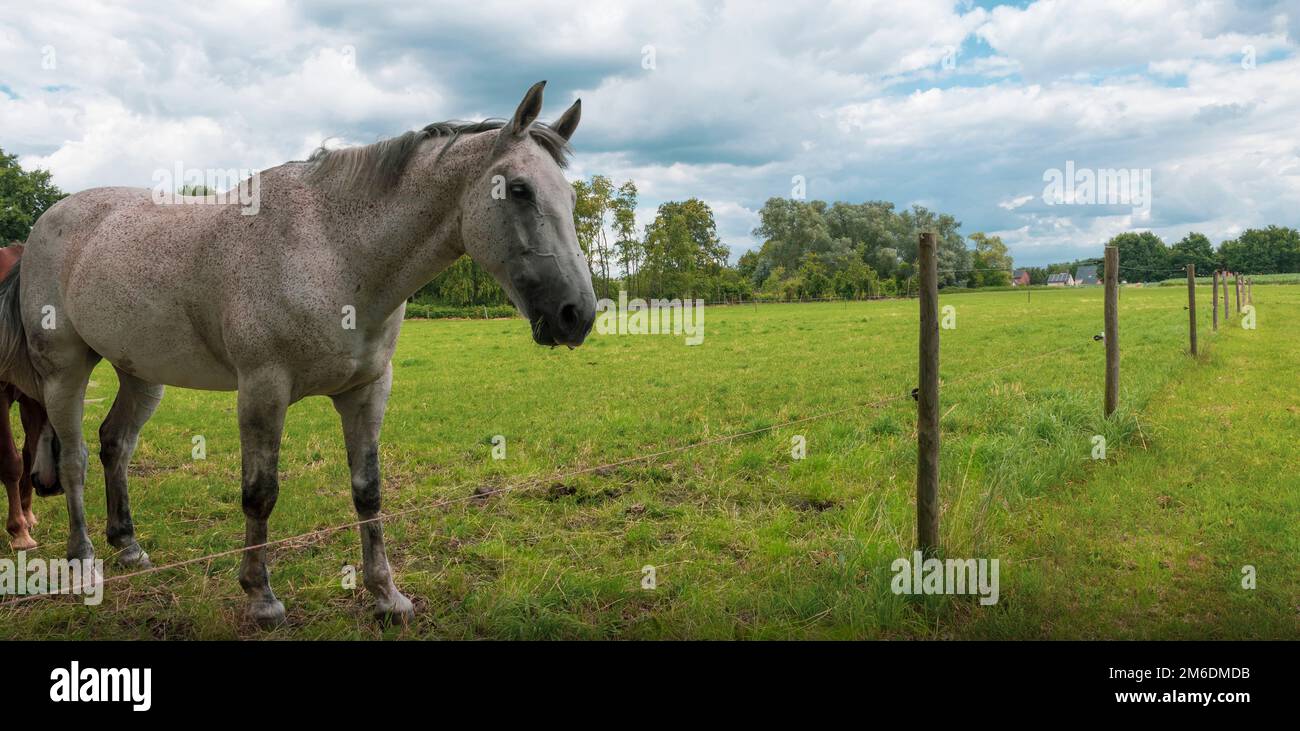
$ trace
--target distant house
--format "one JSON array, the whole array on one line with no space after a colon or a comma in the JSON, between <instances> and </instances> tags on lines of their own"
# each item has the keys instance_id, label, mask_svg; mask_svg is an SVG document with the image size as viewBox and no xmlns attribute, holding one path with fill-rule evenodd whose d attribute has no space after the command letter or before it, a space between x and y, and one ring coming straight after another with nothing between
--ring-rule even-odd
<instances>
[{"instance_id":1,"label":"distant house","mask_svg":"<svg viewBox=\"0 0 1300 731\"><path fill-rule=\"evenodd\" d=\"M1071 274L1066 272L1052 274L1050 275L1047 282L1048 286L1075 286L1075 281Z\"/></svg>"},{"instance_id":2,"label":"distant house","mask_svg":"<svg viewBox=\"0 0 1300 731\"><path fill-rule=\"evenodd\" d=\"M1086 285L1095 285L1100 284L1097 275L1097 266L1093 265L1083 266L1078 267L1075 277L1075 286Z\"/></svg>"},{"instance_id":3,"label":"distant house","mask_svg":"<svg viewBox=\"0 0 1300 731\"><path fill-rule=\"evenodd\" d=\"M1012 282L1012 286L1026 286L1030 284L1031 278L1029 272L1023 269L1014 271Z\"/></svg>"}]
</instances>

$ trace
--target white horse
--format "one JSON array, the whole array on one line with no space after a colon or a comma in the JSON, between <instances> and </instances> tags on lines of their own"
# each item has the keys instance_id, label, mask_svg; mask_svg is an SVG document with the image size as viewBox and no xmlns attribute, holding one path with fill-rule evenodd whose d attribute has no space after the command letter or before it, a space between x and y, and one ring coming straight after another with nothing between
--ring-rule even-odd
<instances>
[{"instance_id":1,"label":"white horse","mask_svg":"<svg viewBox=\"0 0 1300 731\"><path fill-rule=\"evenodd\" d=\"M242 461L242 503L247 528L239 581L250 598L249 613L263 627L284 621L284 607L271 590L266 562L267 522L277 499L279 450L286 408L307 395L329 395L342 418L355 508L362 521L380 516L379 434L391 382L391 362L407 299L465 252L494 276L528 320L537 344L581 345L595 320L595 295L573 223L574 193L560 171L581 112L578 101L551 125L537 124L545 81L529 89L510 122L442 123L364 147L318 152L305 162L291 162L259 174L259 212L244 216L239 204L157 204L148 189L100 187L69 196L45 213L32 230L22 262L0 286L0 373L46 405L55 437L57 474L34 473L38 487L63 483L69 511L68 558L94 557L82 506L87 455L82 434L83 396L92 369L102 357L115 366L121 389L99 431L108 507L107 537L124 566L148 566L148 557L136 541L128 502L127 467L142 427L158 406L165 385L237 392ZM413 609L392 580L378 519L361 525L364 583L377 599L376 614L405 621Z\"/></svg>"}]
</instances>

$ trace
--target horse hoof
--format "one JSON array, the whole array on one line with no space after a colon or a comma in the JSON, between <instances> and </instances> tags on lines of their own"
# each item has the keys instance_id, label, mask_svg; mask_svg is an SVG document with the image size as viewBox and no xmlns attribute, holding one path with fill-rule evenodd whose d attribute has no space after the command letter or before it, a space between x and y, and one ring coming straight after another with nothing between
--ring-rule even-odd
<instances>
[{"instance_id":1,"label":"horse hoof","mask_svg":"<svg viewBox=\"0 0 1300 731\"><path fill-rule=\"evenodd\" d=\"M115 557L115 563L120 567L126 569L147 569L153 566L147 553L137 545L124 550Z\"/></svg>"},{"instance_id":2,"label":"horse hoof","mask_svg":"<svg viewBox=\"0 0 1300 731\"><path fill-rule=\"evenodd\" d=\"M373 613L380 622L387 625L398 624L404 626L408 625L414 616L414 609L411 601L399 592L393 591L389 597L377 600Z\"/></svg>"},{"instance_id":3,"label":"horse hoof","mask_svg":"<svg viewBox=\"0 0 1300 731\"><path fill-rule=\"evenodd\" d=\"M283 603L276 599L268 601L251 602L248 609L248 616L263 630L274 629L286 622L286 613Z\"/></svg>"},{"instance_id":4,"label":"horse hoof","mask_svg":"<svg viewBox=\"0 0 1300 731\"><path fill-rule=\"evenodd\" d=\"M37 543L25 530L15 535L11 536L11 548L16 551L23 550L29 550L37 547Z\"/></svg>"}]
</instances>

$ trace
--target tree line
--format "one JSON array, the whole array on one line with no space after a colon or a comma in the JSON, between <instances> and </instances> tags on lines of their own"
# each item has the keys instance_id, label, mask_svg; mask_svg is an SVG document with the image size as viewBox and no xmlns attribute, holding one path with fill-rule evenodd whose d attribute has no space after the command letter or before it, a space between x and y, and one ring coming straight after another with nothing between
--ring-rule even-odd
<instances>
[{"instance_id":1,"label":"tree line","mask_svg":"<svg viewBox=\"0 0 1300 731\"><path fill-rule=\"evenodd\" d=\"M1192 231L1168 246L1158 235L1148 231L1120 233L1109 240L1106 245L1118 247L1121 281L1151 283L1181 276L1188 264L1193 264L1198 276L1208 276L1211 272L1220 270L1248 274L1300 273L1300 232L1293 228L1271 225L1265 228L1246 229L1234 238L1223 241L1216 250L1206 235ZM1068 263L1054 264L1044 268L1028 268L1032 284L1044 283L1050 274L1064 272L1075 274L1080 266L1096 265L1099 278L1104 274L1104 258L1087 258Z\"/></svg>"},{"instance_id":2,"label":"tree line","mask_svg":"<svg viewBox=\"0 0 1300 731\"><path fill-rule=\"evenodd\" d=\"M1011 285L1013 261L1000 237L977 232L964 237L955 217L917 205L901 209L886 201L855 203L770 197L759 211L759 222L751 234L763 243L730 263L730 249L719 237L713 210L699 198L660 203L651 222L637 230L638 189L632 180L616 186L606 175L572 182L576 198L574 224L598 296L615 298L621 289L633 297L691 297L714 301L885 297L914 290L918 233L932 230L937 236L941 287L994 287ZM1125 232L1107 242L1119 248L1123 281L1152 282L1174 277L1190 262L1200 274L1220 269L1249 274L1300 272L1300 231L1273 225L1245 230L1215 248L1204 234L1192 232L1169 246L1154 232ZM65 195L52 183L49 171L21 169L16 158L0 149L0 242L23 242L41 214ZM509 306L508 298L492 276L464 256L417 293L417 303L455 307ZM1027 268L1031 284L1045 284L1050 275L1096 264L1102 274L1101 257Z\"/></svg>"},{"instance_id":3,"label":"tree line","mask_svg":"<svg viewBox=\"0 0 1300 731\"><path fill-rule=\"evenodd\" d=\"M632 180L616 185L605 175L572 182L576 198L574 216L578 242L589 263L597 296L615 298L621 289L632 297L695 298L716 301L884 297L914 290L918 233L933 230L938 236L940 279L943 286L980 287L1010 285L1012 261L1001 238L978 233L963 238L956 218L919 206L898 210L889 202L848 203L771 198L762 206L753 235L764 243L730 264L730 248L720 240L711 206L698 198L660 203L651 222L638 232L637 217L638 189ZM504 294L476 264L464 259L419 292L418 301L466 306L506 302Z\"/></svg>"}]
</instances>

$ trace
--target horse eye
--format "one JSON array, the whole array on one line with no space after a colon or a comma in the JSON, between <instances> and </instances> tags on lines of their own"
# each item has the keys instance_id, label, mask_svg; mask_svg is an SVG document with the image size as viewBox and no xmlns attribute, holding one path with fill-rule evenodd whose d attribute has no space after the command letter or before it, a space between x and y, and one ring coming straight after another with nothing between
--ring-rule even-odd
<instances>
[{"instance_id":1,"label":"horse eye","mask_svg":"<svg viewBox=\"0 0 1300 731\"><path fill-rule=\"evenodd\" d=\"M521 182L514 182L509 187L510 193L512 197L522 200L533 200L533 192L529 186Z\"/></svg>"}]
</instances>

